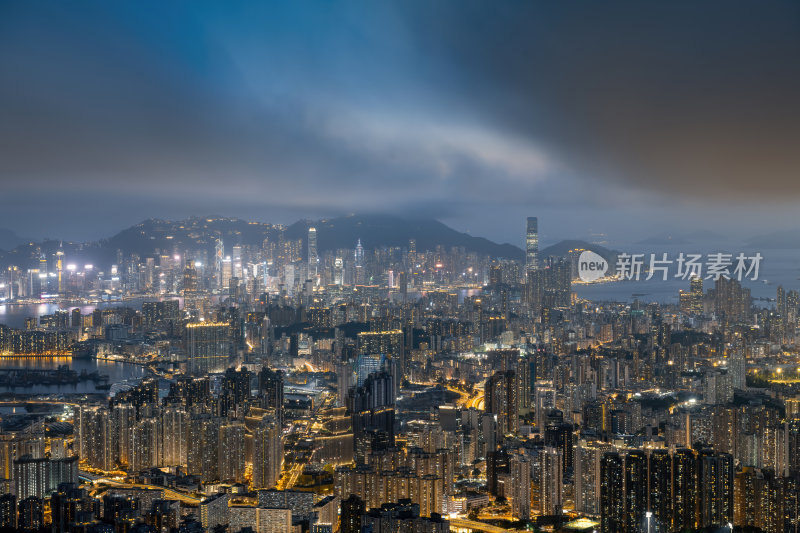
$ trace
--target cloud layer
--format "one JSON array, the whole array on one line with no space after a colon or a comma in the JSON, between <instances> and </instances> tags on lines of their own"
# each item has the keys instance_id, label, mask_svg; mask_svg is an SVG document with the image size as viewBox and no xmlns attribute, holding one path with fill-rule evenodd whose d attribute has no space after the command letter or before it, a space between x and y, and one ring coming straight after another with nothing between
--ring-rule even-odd
<instances>
[{"instance_id":1,"label":"cloud layer","mask_svg":"<svg viewBox=\"0 0 800 533\"><path fill-rule=\"evenodd\" d=\"M594 211L671 197L688 206L716 201L720 207L754 198L764 202L800 196L800 102L800 7L797 3L675 2L652 4L609 3L431 2L413 0L387 3L86 2L79 8L58 3L5 2L0 9L0 165L4 191L0 224L13 225L24 212L44 229L90 200L93 211L119 226L147 216L243 210L245 215L273 208L298 216L355 211L421 212L444 217L492 218L491 212L557 210L565 205Z\"/></svg>"}]
</instances>

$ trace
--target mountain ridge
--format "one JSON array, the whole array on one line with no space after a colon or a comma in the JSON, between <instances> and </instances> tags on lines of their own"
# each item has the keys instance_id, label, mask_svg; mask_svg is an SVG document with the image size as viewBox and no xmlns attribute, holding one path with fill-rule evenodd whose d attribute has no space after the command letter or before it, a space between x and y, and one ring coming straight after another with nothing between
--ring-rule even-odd
<instances>
[{"instance_id":1,"label":"mountain ridge","mask_svg":"<svg viewBox=\"0 0 800 533\"><path fill-rule=\"evenodd\" d=\"M433 251L440 245L446 250L461 246L468 252L525 262L525 251L509 243L497 243L485 238L458 231L435 219L404 217L393 215L348 215L316 220L305 219L286 225L249 221L235 217L213 216L193 217L177 220L150 218L101 240L90 242L59 241L50 239L23 243L8 251L0 251L0 264L6 266L12 264L21 268L35 268L42 254L49 258L62 246L69 262L79 264L93 264L104 269L116 262L117 250L121 250L126 257L135 254L142 258L164 254L181 253L188 249L206 249L211 258L217 238L223 239L226 256L230 253L231 247L236 244L261 245L264 241L277 242L282 231L285 240L302 240L302 257L306 255L308 227L314 226L317 230L318 252L330 252L342 249L353 249L359 240L366 249L385 247L408 248L410 239L415 239L417 251ZM592 249L613 263L617 252L582 240L564 240L540 250L539 257L566 256L571 249Z\"/></svg>"},{"instance_id":2,"label":"mountain ridge","mask_svg":"<svg viewBox=\"0 0 800 533\"><path fill-rule=\"evenodd\" d=\"M179 220L150 218L97 241L82 242L47 240L23 243L9 250L0 250L0 263L4 265L12 264L24 268L33 268L42 254L49 257L61 246L71 262L99 265L104 268L116 262L117 250L121 250L126 257L133 253L142 258L163 254L181 253L187 249L205 249L211 254L218 237L223 240L226 256L235 244L261 245L264 241L278 242L281 231L285 240L303 240L303 257L307 244L307 231L312 225L317 228L319 252L354 248L358 240L368 249L390 246L408 247L410 238L416 240L417 251L433 250L440 244L446 249L461 246L468 251L500 258L524 260L524 250L507 243L499 244L482 237L476 237L456 230L434 219L408 218L391 215L350 215L317 220L299 220L287 226L220 216L192 217Z\"/></svg>"}]
</instances>

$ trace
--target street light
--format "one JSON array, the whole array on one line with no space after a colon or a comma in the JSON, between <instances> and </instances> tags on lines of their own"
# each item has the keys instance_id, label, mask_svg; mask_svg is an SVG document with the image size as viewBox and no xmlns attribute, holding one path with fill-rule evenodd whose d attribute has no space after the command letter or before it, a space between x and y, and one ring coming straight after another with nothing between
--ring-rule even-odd
<instances>
[{"instance_id":1,"label":"street light","mask_svg":"<svg viewBox=\"0 0 800 533\"><path fill-rule=\"evenodd\" d=\"M651 533L651 520L653 513L650 511L646 511L647 525L647 533Z\"/></svg>"}]
</instances>

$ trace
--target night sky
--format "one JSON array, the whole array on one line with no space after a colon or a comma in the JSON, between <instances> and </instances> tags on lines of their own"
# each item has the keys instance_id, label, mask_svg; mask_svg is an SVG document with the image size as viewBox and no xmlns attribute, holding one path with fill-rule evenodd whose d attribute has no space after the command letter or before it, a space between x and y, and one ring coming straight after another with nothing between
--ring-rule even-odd
<instances>
[{"instance_id":1,"label":"night sky","mask_svg":"<svg viewBox=\"0 0 800 533\"><path fill-rule=\"evenodd\" d=\"M746 235L795 227L800 187L800 2L680 2L390 1L336 2L139 1L59 2L1 0L0 13L0 224L23 236L88 239L106 236L148 217L174 218L215 213L278 223L340 214L381 212L436 217L458 229L521 245L526 215L539 215L543 241L606 232L613 241L700 229Z\"/></svg>"}]
</instances>

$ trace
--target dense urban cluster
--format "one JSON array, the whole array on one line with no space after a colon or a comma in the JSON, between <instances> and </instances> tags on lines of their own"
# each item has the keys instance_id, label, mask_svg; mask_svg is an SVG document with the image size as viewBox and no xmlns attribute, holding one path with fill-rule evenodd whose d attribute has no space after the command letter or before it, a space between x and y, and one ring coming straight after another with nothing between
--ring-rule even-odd
<instances>
[{"instance_id":1,"label":"dense urban cluster","mask_svg":"<svg viewBox=\"0 0 800 533\"><path fill-rule=\"evenodd\" d=\"M75 266L62 248L33 267L8 267L2 284L6 305L45 298L62 303L63 310L27 320L24 328L0 326L0 348L4 358L71 357L123 362L144 367L146 377L111 383L98 376L96 393L31 395L22 387L3 396L3 403L29 406L28 417L4 419L0 441L0 527L32 531L107 532L414 532L538 530L619 533L740 530L785 533L800 529L800 359L795 346L800 296L779 286L774 303L757 302L738 280L692 277L673 304L586 301L575 294L580 248L558 256L540 257L537 218L527 219L525 260L485 256L458 246L419 250L413 238L406 246L323 250L314 227L300 240L285 239L279 227L260 246L216 239L197 249L165 249L147 258L120 250L113 264ZM77 303L102 293L115 301L89 310ZM36 415L36 403L63 406L60 414ZM80 379L63 370L38 379Z\"/></svg>"}]
</instances>

